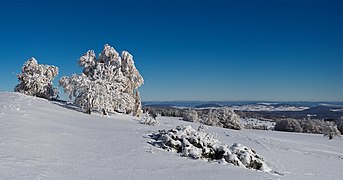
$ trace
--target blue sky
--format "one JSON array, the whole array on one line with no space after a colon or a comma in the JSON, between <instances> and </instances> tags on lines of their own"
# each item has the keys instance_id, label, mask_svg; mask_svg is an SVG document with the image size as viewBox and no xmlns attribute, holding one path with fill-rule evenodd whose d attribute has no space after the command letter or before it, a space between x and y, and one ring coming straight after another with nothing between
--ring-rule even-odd
<instances>
[{"instance_id":1,"label":"blue sky","mask_svg":"<svg viewBox=\"0 0 343 180\"><path fill-rule=\"evenodd\" d=\"M137 67L145 79L145 84L140 88L143 101L160 100L255 100L284 101L343 101L343 13L343 1L318 0L314 1L191 1L146 1L142 2L122 1L118 2L112 1L57 1L53 2L37 1L0 1L0 58L1 62L0 91L12 91L17 82L15 74L20 72L20 68L27 59L33 56L42 64L51 64L59 67L60 71L58 78L83 71L77 66L77 59L89 49L94 49L99 54L106 42L120 51L127 50L133 55Z\"/></svg>"}]
</instances>

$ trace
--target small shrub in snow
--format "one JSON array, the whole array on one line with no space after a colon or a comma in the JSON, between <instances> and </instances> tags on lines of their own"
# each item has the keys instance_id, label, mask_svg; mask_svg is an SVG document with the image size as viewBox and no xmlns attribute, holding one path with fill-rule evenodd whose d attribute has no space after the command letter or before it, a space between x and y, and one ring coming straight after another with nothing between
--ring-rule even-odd
<instances>
[{"instance_id":1,"label":"small shrub in snow","mask_svg":"<svg viewBox=\"0 0 343 180\"><path fill-rule=\"evenodd\" d=\"M186 121L195 122L199 121L198 115L196 111L193 109L191 110L189 110L183 113L183 120Z\"/></svg>"},{"instance_id":2,"label":"small shrub in snow","mask_svg":"<svg viewBox=\"0 0 343 180\"><path fill-rule=\"evenodd\" d=\"M230 147L227 145L222 143L218 140L213 138L213 135L203 132L201 127L198 131L194 129L190 126L179 126L174 129L166 130L161 130L149 136L154 140L149 143L157 147L162 148L168 151L179 153L183 156L188 157L195 159L202 159L210 161L223 162L229 163L237 166L269 172L272 170L267 166L262 157L257 154L255 150L239 144L235 143Z\"/></svg>"},{"instance_id":3,"label":"small shrub in snow","mask_svg":"<svg viewBox=\"0 0 343 180\"><path fill-rule=\"evenodd\" d=\"M325 136L329 137L330 140L334 138L335 137L340 137L341 133L340 132L337 128L337 124L336 126L334 122L328 122L327 120L326 125L326 127L324 127L323 132L324 136L327 137Z\"/></svg>"},{"instance_id":4,"label":"small shrub in snow","mask_svg":"<svg viewBox=\"0 0 343 180\"><path fill-rule=\"evenodd\" d=\"M145 113L141 118L140 123L143 124L148 125L152 125L154 126L159 124L159 121L158 121L153 117L150 115L148 114L150 113Z\"/></svg>"},{"instance_id":5,"label":"small shrub in snow","mask_svg":"<svg viewBox=\"0 0 343 180\"><path fill-rule=\"evenodd\" d=\"M57 89L53 87L53 83L52 82L54 78L58 75L58 68L54 66L44 65L38 64L37 60L36 59L32 57L32 58L25 62L25 63L22 68L22 74L18 74L17 77L20 82L15 88L14 91L17 92L32 96L35 96L43 98L48 99L56 98L58 94L58 90Z\"/></svg>"}]
</instances>

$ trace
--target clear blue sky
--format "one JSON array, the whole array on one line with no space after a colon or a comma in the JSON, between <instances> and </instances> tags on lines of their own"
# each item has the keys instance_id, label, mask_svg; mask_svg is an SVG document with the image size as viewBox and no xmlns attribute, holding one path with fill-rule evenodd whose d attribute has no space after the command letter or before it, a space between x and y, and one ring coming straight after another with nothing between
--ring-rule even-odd
<instances>
[{"instance_id":1,"label":"clear blue sky","mask_svg":"<svg viewBox=\"0 0 343 180\"><path fill-rule=\"evenodd\" d=\"M74 2L60 1L51 2L37 1L0 1L0 91L12 91L17 82L14 73L19 73L22 65L28 58L35 56L39 63L56 65L61 69L58 79L63 76L81 72L76 60L89 49L93 49L99 54L106 42L112 45L120 52L126 50L133 54L136 65L145 79L145 84L140 88L143 101L158 100L236 100L307 101L343 101L343 13L343 1L318 0L264 1L180 1L176 2L166 1L135 2L123 1L119 2L103 1Z\"/></svg>"}]
</instances>

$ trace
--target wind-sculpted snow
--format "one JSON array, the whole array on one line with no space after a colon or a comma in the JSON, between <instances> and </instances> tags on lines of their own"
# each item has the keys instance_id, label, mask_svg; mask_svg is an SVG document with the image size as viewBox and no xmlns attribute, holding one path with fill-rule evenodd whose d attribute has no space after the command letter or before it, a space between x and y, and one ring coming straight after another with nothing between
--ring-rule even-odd
<instances>
[{"instance_id":1,"label":"wind-sculpted snow","mask_svg":"<svg viewBox=\"0 0 343 180\"><path fill-rule=\"evenodd\" d=\"M232 164L236 166L259 170L266 172L271 172L271 170L264 161L262 157L257 154L255 150L242 145L235 142L231 147L221 142L213 137L213 135L204 132L200 130L196 130L189 126L176 126L178 127L168 130L161 130L149 136L154 140L150 142L154 146L162 148L168 151L180 153L182 157L183 156L188 157L195 159L201 159L211 161L223 162Z\"/></svg>"}]
</instances>

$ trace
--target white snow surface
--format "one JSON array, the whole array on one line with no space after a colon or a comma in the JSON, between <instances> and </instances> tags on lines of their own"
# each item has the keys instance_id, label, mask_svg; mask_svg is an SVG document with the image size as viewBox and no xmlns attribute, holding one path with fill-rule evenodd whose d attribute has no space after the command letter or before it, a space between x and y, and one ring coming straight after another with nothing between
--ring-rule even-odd
<instances>
[{"instance_id":1,"label":"white snow surface","mask_svg":"<svg viewBox=\"0 0 343 180\"><path fill-rule=\"evenodd\" d=\"M205 126L205 131L216 135L217 139L226 144L239 143L254 149L260 154L271 168L283 175L277 175L248 169L226 164L213 163L181 157L177 154L154 147L147 143L150 139L147 135L160 129L170 129L182 124L197 128L199 124L178 120L182 118L160 117L156 118L162 123L156 126L148 126L139 123L139 119L125 115L115 114L108 116L101 116L96 114L88 115L74 110L68 109L49 101L16 93L0 92L0 179L150 179L270 179L341 179L343 175L341 168L343 164L343 139L337 138L330 141L321 135L255 130L233 130L216 127Z\"/></svg>"}]
</instances>

